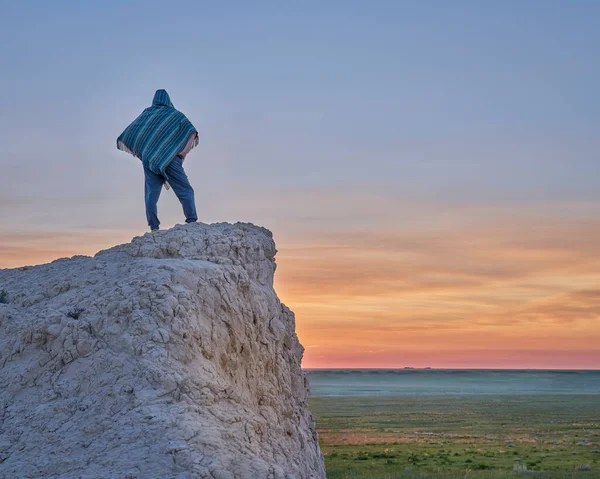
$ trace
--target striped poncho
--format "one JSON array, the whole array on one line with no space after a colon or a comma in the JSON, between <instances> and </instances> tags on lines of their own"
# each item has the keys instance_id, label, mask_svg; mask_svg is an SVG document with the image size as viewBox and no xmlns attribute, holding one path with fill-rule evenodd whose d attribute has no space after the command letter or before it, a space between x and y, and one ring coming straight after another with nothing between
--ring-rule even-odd
<instances>
[{"instance_id":1,"label":"striped poncho","mask_svg":"<svg viewBox=\"0 0 600 479\"><path fill-rule=\"evenodd\" d=\"M166 177L165 170L178 153L185 147L192 134L197 134L192 144L192 148L198 144L197 130L184 114L175 109L166 91L161 89L156 91L151 107L145 109L123 132L117 139L117 148L133 155L141 160L145 166L155 173Z\"/></svg>"}]
</instances>

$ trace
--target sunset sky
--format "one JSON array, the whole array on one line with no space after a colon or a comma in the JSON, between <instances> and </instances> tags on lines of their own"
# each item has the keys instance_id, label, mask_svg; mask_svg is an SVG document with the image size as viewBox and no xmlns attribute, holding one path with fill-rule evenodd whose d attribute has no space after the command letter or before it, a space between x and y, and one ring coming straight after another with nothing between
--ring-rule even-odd
<instances>
[{"instance_id":1,"label":"sunset sky","mask_svg":"<svg viewBox=\"0 0 600 479\"><path fill-rule=\"evenodd\" d=\"M423 367L600 368L600 2L592 0L437 1L215 2L57 2L19 1L2 7L0 18L0 84L3 94L0 111L0 268L42 263L64 256L92 253L146 232L143 195L143 171L137 159L115 149L116 136L150 103L156 89L163 88L200 131L200 144L184 163L194 188L200 221L249 221L272 229L278 246L276 288L283 301L295 311L299 337L305 348L304 367ZM158 211L164 229L184 220L173 191L163 192Z\"/></svg>"}]
</instances>

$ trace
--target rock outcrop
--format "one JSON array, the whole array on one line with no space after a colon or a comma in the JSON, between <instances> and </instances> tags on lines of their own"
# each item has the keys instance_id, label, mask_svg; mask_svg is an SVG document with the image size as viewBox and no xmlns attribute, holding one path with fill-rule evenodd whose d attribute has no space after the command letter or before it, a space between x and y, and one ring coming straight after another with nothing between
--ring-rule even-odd
<instances>
[{"instance_id":1,"label":"rock outcrop","mask_svg":"<svg viewBox=\"0 0 600 479\"><path fill-rule=\"evenodd\" d=\"M273 288L275 245L270 231L248 224L207 224L196 223L134 238L131 243L100 252L93 257L78 256L44 265L0 271L0 477L121 478L267 478L280 479L325 478L323 458L319 448L313 419L307 407L307 383L299 365L304 350L297 340L293 313L280 302Z\"/></svg>"}]
</instances>

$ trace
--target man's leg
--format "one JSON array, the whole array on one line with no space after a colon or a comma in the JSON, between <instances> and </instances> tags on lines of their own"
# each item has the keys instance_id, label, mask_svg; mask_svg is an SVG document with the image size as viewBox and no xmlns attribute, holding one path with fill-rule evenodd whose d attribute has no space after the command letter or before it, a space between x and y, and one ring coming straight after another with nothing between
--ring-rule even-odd
<instances>
[{"instance_id":1,"label":"man's leg","mask_svg":"<svg viewBox=\"0 0 600 479\"><path fill-rule=\"evenodd\" d=\"M152 230L158 230L160 223L157 216L157 204L163 185L164 179L161 175L157 175L144 166L145 180L145 197L146 213L148 224Z\"/></svg>"},{"instance_id":2,"label":"man's leg","mask_svg":"<svg viewBox=\"0 0 600 479\"><path fill-rule=\"evenodd\" d=\"M186 223L197 222L197 216L195 204L194 191L183 168L181 157L176 156L174 160L169 165L166 170L169 183L172 187L182 206L186 219Z\"/></svg>"}]
</instances>

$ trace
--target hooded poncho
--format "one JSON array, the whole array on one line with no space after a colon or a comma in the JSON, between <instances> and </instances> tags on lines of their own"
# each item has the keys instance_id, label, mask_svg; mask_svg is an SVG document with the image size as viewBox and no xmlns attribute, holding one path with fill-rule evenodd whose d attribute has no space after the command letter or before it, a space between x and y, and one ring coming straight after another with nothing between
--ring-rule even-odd
<instances>
[{"instance_id":1,"label":"hooded poncho","mask_svg":"<svg viewBox=\"0 0 600 479\"><path fill-rule=\"evenodd\" d=\"M123 132L117 139L117 148L133 155L141 160L145 166L155 173L166 177L165 170L178 153L185 147L191 135L196 134L190 149L198 145L197 130L184 114L175 109L167 92L161 89L156 91L151 107L145 109Z\"/></svg>"}]
</instances>

